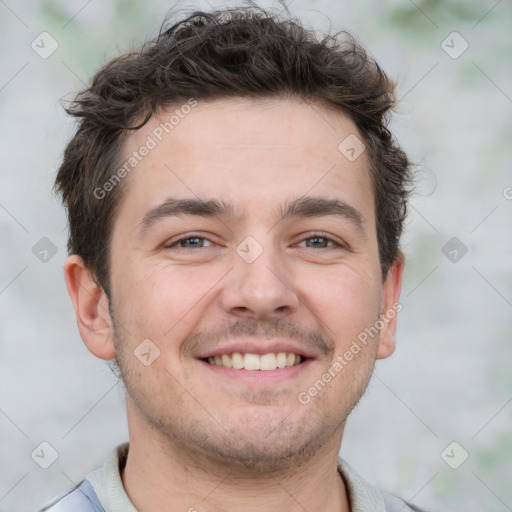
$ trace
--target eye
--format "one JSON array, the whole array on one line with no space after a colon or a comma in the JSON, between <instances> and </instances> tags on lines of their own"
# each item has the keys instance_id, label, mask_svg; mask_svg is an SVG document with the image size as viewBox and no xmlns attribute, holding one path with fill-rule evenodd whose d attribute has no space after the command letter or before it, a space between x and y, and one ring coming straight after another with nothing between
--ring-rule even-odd
<instances>
[{"instance_id":1,"label":"eye","mask_svg":"<svg viewBox=\"0 0 512 512\"><path fill-rule=\"evenodd\" d=\"M342 248L343 245L335 241L331 238L327 236L323 233L316 233L304 239L299 245L305 242L307 248L318 248L322 249L335 248Z\"/></svg>"},{"instance_id":2,"label":"eye","mask_svg":"<svg viewBox=\"0 0 512 512\"><path fill-rule=\"evenodd\" d=\"M210 241L203 237L195 236L189 236L187 237L183 237L177 240L175 240L165 246L167 248L173 248L175 247L183 249L192 249L205 247L212 244Z\"/></svg>"}]
</instances>

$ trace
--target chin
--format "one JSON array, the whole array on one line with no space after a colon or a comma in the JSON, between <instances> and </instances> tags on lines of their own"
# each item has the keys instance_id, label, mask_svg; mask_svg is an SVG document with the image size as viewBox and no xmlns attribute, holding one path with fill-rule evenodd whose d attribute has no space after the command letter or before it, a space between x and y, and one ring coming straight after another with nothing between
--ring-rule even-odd
<instances>
[{"instance_id":1,"label":"chin","mask_svg":"<svg viewBox=\"0 0 512 512\"><path fill-rule=\"evenodd\" d=\"M271 421L269 421L268 412L258 414L258 418L247 416L244 421L239 423L230 423L229 433L222 429L222 433L218 431L213 432L211 428L195 428L188 432L188 441L192 441L193 445L200 453L200 459L206 457L216 465L224 465L236 469L237 474L268 475L274 473L278 474L302 464L310 459L321 450L335 433L328 428L325 423L319 421L315 424L310 417L308 421L298 417L294 411L285 415L282 410L278 418L275 412Z\"/></svg>"}]
</instances>

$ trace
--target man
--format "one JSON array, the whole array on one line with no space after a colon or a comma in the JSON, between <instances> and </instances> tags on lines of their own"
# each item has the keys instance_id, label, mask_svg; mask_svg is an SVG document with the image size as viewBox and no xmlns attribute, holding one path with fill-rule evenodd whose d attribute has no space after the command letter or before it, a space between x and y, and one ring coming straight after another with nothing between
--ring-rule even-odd
<instances>
[{"instance_id":1,"label":"man","mask_svg":"<svg viewBox=\"0 0 512 512\"><path fill-rule=\"evenodd\" d=\"M376 490L355 473L338 455L347 417L364 392L376 360L392 355L404 260L398 245L405 213L410 173L408 160L385 126L394 101L393 84L347 33L319 40L296 21L254 7L196 13L167 28L138 52L116 58L96 74L89 89L80 93L68 111L81 121L67 149L55 183L69 214L70 239L64 274L84 343L95 356L114 361L125 386L130 442L115 449L102 468L93 472L76 488L43 510L52 511L299 511L345 512L415 510L399 499Z\"/></svg>"}]
</instances>

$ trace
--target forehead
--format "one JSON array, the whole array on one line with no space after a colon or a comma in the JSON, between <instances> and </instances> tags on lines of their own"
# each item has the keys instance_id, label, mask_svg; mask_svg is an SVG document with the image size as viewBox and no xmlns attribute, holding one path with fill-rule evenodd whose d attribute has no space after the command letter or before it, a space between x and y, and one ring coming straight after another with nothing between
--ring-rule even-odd
<instances>
[{"instance_id":1,"label":"forehead","mask_svg":"<svg viewBox=\"0 0 512 512\"><path fill-rule=\"evenodd\" d=\"M223 100L178 104L153 117L143 128L132 134L125 141L123 158L127 159L138 152L140 160L128 176L123 201L132 210L147 209L165 200L169 196L188 198L197 197L222 197L234 205L233 216L244 217L246 207L259 203L263 212L270 203L282 202L283 195L294 199L312 191L313 195L346 199L349 195L358 205L353 205L368 215L373 214L373 197L368 162L365 151L357 158L347 158L345 141L362 141L362 137L353 122L339 111L318 104L279 99L260 100L234 98Z\"/></svg>"}]
</instances>

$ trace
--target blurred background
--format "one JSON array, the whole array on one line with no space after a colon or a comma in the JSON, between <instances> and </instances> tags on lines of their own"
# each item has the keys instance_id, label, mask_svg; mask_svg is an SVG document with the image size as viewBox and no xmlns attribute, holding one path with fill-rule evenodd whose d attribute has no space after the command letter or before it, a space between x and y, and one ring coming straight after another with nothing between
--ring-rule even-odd
<instances>
[{"instance_id":1,"label":"blurred background","mask_svg":"<svg viewBox=\"0 0 512 512\"><path fill-rule=\"evenodd\" d=\"M512 5L511 0L389 0L385 1L293 0L288 8L308 26L325 32L348 29L398 83L399 106L390 127L419 169L402 246L407 258L396 351L390 359L378 362L367 392L349 420L340 454L368 481L431 511L512 511L512 218ZM65 146L75 127L61 107L61 100L71 98L107 60L156 35L167 11L178 4L170 1L116 0L0 0L0 173L0 512L36 510L57 492L81 480L86 473L100 465L115 445L128 439L122 389L106 364L89 354L80 339L63 277L67 235L65 212L50 190ZM193 8L236 4L234 2L179 2L179 7ZM263 0L261 6L277 5Z\"/></svg>"}]
</instances>

